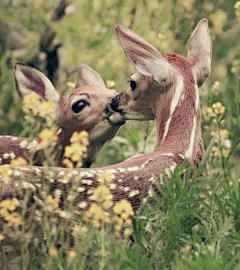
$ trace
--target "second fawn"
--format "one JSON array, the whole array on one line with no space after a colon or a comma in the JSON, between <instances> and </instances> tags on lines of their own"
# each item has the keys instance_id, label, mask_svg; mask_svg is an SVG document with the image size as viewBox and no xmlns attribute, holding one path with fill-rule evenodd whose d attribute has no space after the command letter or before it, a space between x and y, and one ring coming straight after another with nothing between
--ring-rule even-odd
<instances>
[{"instance_id":1,"label":"second fawn","mask_svg":"<svg viewBox=\"0 0 240 270\"><path fill-rule=\"evenodd\" d=\"M14 73L17 91L21 99L32 92L37 93L40 97L42 102L51 101L56 105L56 109L54 119L59 128L57 135L57 144L55 147L55 154L57 158L56 163L57 166L62 166L62 160L64 149L70 143L70 139L74 131L80 131L84 130L88 132L90 144L87 156L84 161L83 167L90 167L105 142L113 138L118 130L122 122L114 125L109 121L109 111L105 108L116 95L116 90L107 89L102 79L97 72L86 65L79 65L77 82L75 86L75 90L67 96L62 96L54 87L48 78L41 72L33 68L19 62L14 62ZM22 156L28 159L32 159L33 164L38 165L42 165L44 161L44 156L41 147L40 138L26 138L7 136L0 136L0 165L8 164L15 158Z\"/></svg>"}]
</instances>

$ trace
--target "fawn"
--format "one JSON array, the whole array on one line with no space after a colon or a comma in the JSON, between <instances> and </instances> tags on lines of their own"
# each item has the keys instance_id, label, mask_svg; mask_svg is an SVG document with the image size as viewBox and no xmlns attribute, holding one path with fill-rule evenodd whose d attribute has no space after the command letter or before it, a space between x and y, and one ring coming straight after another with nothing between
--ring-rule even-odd
<instances>
[{"instance_id":1,"label":"fawn","mask_svg":"<svg viewBox=\"0 0 240 270\"><path fill-rule=\"evenodd\" d=\"M41 97L41 102L52 101L56 106L56 110L54 119L59 128L57 135L57 145L55 146L56 162L56 166L62 166L62 160L65 147L70 144L70 139L74 131L80 131L84 130L88 132L90 144L87 156L84 161L83 167L90 167L92 163L96 158L100 150L106 142L114 137L120 126L123 122L119 121L119 123L114 125L108 120L110 112L106 108L108 104L116 95L116 91L107 89L102 79L98 73L86 65L79 65L77 82L75 86L75 90L67 96L62 96L54 87L48 78L41 72L20 62L14 62L14 73L17 91L21 99L26 95L32 92L36 93ZM28 159L31 157L34 165L41 166L44 161L44 154L41 149L40 138L24 138L8 136L0 136L0 164L9 164L13 158L22 156Z\"/></svg>"},{"instance_id":2,"label":"fawn","mask_svg":"<svg viewBox=\"0 0 240 270\"><path fill-rule=\"evenodd\" d=\"M131 76L130 89L117 96L111 103L111 108L121 113L124 120L131 119L145 120L150 119L156 119L158 142L157 148L153 153L145 154L118 164L101 168L76 170L70 172L79 182L82 196L79 196L79 210L86 208L93 197L87 195L93 193L93 189L98 184L97 177L102 172L108 172L112 174L112 182L110 187L114 201L125 199L129 200L135 210L139 207L141 193L145 191L145 195L150 192L150 187L154 185L153 173L161 183L161 174L168 176L174 170L177 165L187 161L194 166L198 166L204 153L201 131L201 116L199 96L199 89L209 75L211 60L211 39L209 33L207 19L202 19L197 25L188 42L188 58L175 54L161 55L158 50L129 29L120 25L116 26L116 31L126 55L137 71ZM48 169L42 168L12 167L9 173L12 177L11 183L5 183L2 189L3 194L16 193L18 188L15 184L17 174L21 171L26 178L34 173L43 174L47 173ZM65 168L54 168L55 173L52 179L55 188L61 188L61 180L69 170ZM109 118L113 123L118 121L113 114Z\"/></svg>"}]
</instances>

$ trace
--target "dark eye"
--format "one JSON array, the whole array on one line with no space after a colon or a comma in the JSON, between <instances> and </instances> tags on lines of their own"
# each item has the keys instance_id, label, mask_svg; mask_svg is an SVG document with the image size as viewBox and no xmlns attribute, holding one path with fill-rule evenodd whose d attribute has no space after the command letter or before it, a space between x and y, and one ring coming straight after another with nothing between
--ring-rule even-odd
<instances>
[{"instance_id":1,"label":"dark eye","mask_svg":"<svg viewBox=\"0 0 240 270\"><path fill-rule=\"evenodd\" d=\"M87 104L87 102L83 100L80 100L78 101L72 105L72 109L74 113L78 113L82 111L82 110Z\"/></svg>"},{"instance_id":2,"label":"dark eye","mask_svg":"<svg viewBox=\"0 0 240 270\"><path fill-rule=\"evenodd\" d=\"M136 82L131 80L130 82L130 86L132 90L133 91L134 91L137 85Z\"/></svg>"}]
</instances>

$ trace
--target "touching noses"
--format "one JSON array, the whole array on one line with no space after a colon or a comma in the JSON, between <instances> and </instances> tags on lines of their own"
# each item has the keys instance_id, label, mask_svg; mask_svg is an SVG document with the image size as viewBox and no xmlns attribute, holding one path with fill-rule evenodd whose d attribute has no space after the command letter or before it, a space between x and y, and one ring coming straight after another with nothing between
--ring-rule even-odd
<instances>
[{"instance_id":1,"label":"touching noses","mask_svg":"<svg viewBox=\"0 0 240 270\"><path fill-rule=\"evenodd\" d=\"M116 97L112 99L112 101L110 105L111 109L115 111L122 111L118 109L119 99L120 99L120 95L117 95Z\"/></svg>"}]
</instances>

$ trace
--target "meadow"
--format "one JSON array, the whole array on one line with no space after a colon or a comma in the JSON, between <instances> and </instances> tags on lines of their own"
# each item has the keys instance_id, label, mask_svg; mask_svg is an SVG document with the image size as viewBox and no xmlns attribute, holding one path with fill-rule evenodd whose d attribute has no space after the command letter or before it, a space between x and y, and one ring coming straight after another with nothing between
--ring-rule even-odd
<instances>
[{"instance_id":1,"label":"meadow","mask_svg":"<svg viewBox=\"0 0 240 270\"><path fill-rule=\"evenodd\" d=\"M208 18L213 47L212 73L201 89L202 131L206 154L200 168L191 175L190 170L176 169L170 181L165 180L164 185L158 187L161 197L154 194L152 203L142 203L138 213L133 213L131 206L126 200L113 205L110 192L111 175L103 174L99 176L99 187L95 189L96 200L90 209L79 215L74 204L73 199L78 188L75 182L68 186L69 197L62 203L59 199L58 189L53 193L47 176L39 180L42 190L35 197L34 203L29 199L33 192L32 187L26 185L26 189L20 198L6 198L0 201L0 262L4 269L148 269L240 269L240 125L240 51L239 47L240 17L240 1L161 0L102 0L70 0L64 16L56 22L50 18L56 1L32 0L2 0L0 7L0 135L35 137L50 126L44 117L25 109L15 89L12 67L12 63L17 60L26 63L36 63L32 60L37 55L37 68L46 74L46 54L40 48L39 40L46 26L50 26L55 33L54 44L60 44L58 51L59 59L58 68L54 78L55 87L63 94L70 93L73 89L79 64L84 63L95 69L105 80L107 87L115 89L121 92L127 89L129 76L134 70L125 56L114 30L115 24L121 24L132 29L156 47L162 53L175 53L186 55L186 43L197 22L204 17ZM134 155L153 151L156 143L155 122L130 122L124 125L116 137L104 147L93 167L98 167L116 163ZM53 165L52 153L48 148L46 166ZM4 35L1 31L1 25L7 25L8 34ZM1 166L0 174L6 176L6 168ZM84 144L81 136L79 143Z\"/></svg>"}]
</instances>

